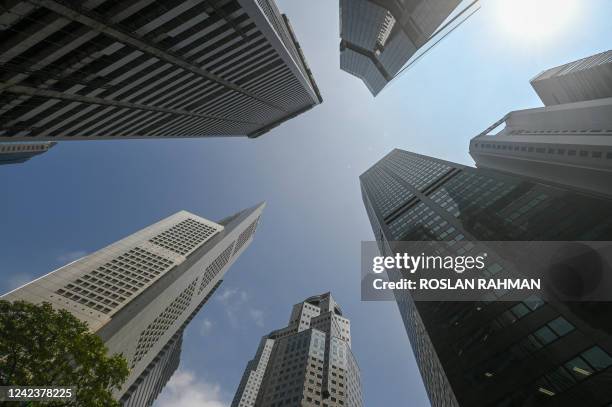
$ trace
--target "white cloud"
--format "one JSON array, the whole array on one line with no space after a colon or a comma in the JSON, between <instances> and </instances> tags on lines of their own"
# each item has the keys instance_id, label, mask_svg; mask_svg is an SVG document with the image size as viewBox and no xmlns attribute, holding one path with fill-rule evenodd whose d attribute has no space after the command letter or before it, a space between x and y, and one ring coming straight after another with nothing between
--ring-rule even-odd
<instances>
[{"instance_id":1,"label":"white cloud","mask_svg":"<svg viewBox=\"0 0 612 407\"><path fill-rule=\"evenodd\" d=\"M252 319L257 326L262 327L264 326L264 314L262 310L255 309L251 309L250 311L250 315Z\"/></svg>"},{"instance_id":2,"label":"white cloud","mask_svg":"<svg viewBox=\"0 0 612 407\"><path fill-rule=\"evenodd\" d=\"M227 302L230 298L234 296L237 291L237 289L233 288L231 289L224 289L224 291L216 297L217 300L223 302Z\"/></svg>"},{"instance_id":3,"label":"white cloud","mask_svg":"<svg viewBox=\"0 0 612 407\"><path fill-rule=\"evenodd\" d=\"M203 319L200 325L200 329L199 331L201 336L205 336L209 334L212 330L213 326L213 324L211 320L204 318L206 319Z\"/></svg>"},{"instance_id":4,"label":"white cloud","mask_svg":"<svg viewBox=\"0 0 612 407\"><path fill-rule=\"evenodd\" d=\"M217 300L224 303L228 303L231 300L233 304L241 304L247 301L248 297L246 292L237 288L226 288L220 295L216 296Z\"/></svg>"},{"instance_id":5,"label":"white cloud","mask_svg":"<svg viewBox=\"0 0 612 407\"><path fill-rule=\"evenodd\" d=\"M80 250L76 251L73 251L64 253L57 257L57 261L61 263L62 264L67 264L74 261L79 259L87 255L87 252Z\"/></svg>"},{"instance_id":6,"label":"white cloud","mask_svg":"<svg viewBox=\"0 0 612 407\"><path fill-rule=\"evenodd\" d=\"M174 374L155 403L155 407L228 407L229 403L222 401L221 388L218 384L209 383L203 380L199 380L192 372L179 369Z\"/></svg>"},{"instance_id":7,"label":"white cloud","mask_svg":"<svg viewBox=\"0 0 612 407\"><path fill-rule=\"evenodd\" d=\"M235 328L241 327L241 318L243 319L247 317L258 326L263 327L264 323L264 312L258 309L252 308L249 303L249 296L246 291L237 288L231 288L226 288L215 298L224 305L224 309L227 317L231 325Z\"/></svg>"}]
</instances>

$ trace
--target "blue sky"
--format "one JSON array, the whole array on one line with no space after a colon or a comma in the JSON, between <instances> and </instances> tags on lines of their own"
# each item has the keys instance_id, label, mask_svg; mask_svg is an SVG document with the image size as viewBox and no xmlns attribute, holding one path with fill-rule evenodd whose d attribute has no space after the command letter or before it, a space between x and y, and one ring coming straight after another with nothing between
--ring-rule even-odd
<instances>
[{"instance_id":1,"label":"blue sky","mask_svg":"<svg viewBox=\"0 0 612 407\"><path fill-rule=\"evenodd\" d=\"M501 2L525 0L484 0L482 9L377 97L373 99L362 82L339 70L338 3L330 0L278 1L280 9L288 14L326 101L322 105L255 140L244 139L148 140L65 142L27 163L0 167L0 228L0 292L4 292L45 273L73 259L96 250L183 208L215 221L265 199L268 204L253 244L229 271L219 292L192 322L186 332L181 366L156 406L222 407L229 404L248 360L254 355L260 336L287 323L291 306L311 295L331 291L352 323L353 350L361 369L366 406L408 405L418 407L429 406L395 303L360 303L360 241L374 239L360 196L358 176L391 149L397 147L466 164L473 164L467 153L469 139L512 110L542 105L527 81L544 69L606 50L612 43L612 0L558 0L559 8L568 1L578 5L563 25L550 14L539 30L550 28L554 36L529 37L533 22L502 13Z\"/></svg>"}]
</instances>

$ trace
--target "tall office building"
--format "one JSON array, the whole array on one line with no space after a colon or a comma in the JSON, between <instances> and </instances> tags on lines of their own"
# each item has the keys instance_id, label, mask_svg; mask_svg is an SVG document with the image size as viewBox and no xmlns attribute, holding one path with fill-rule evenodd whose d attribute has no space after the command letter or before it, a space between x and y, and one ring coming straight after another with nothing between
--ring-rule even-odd
<instances>
[{"instance_id":1,"label":"tall office building","mask_svg":"<svg viewBox=\"0 0 612 407\"><path fill-rule=\"evenodd\" d=\"M132 385L121 398L120 402L123 407L139 407L152 406L154 402L170 379L180 364L183 331L180 331L171 338L136 381Z\"/></svg>"},{"instance_id":2,"label":"tall office building","mask_svg":"<svg viewBox=\"0 0 612 407\"><path fill-rule=\"evenodd\" d=\"M150 405L176 367L183 329L217 288L224 274L252 241L264 204L260 204L215 223L185 211L181 211L100 250L67 265L6 294L1 298L9 301L22 300L34 303L49 302L54 308L67 310L89 326L90 330L102 338L110 354L121 353L128 361L130 373L122 388L114 394L127 406L138 405Z\"/></svg>"},{"instance_id":3,"label":"tall office building","mask_svg":"<svg viewBox=\"0 0 612 407\"><path fill-rule=\"evenodd\" d=\"M470 152L478 167L495 169L578 189L612 198L612 88L612 51L603 53L548 70L537 76L531 83L546 107L513 111L470 141ZM489 134L502 124L506 126L495 134Z\"/></svg>"},{"instance_id":4,"label":"tall office building","mask_svg":"<svg viewBox=\"0 0 612 407\"><path fill-rule=\"evenodd\" d=\"M329 293L311 297L293 307L288 325L263 337L253 360L248 363L231 406L236 407L318 406L323 407L359 407L363 406L359 369L351 350L350 321L342 315L342 310Z\"/></svg>"},{"instance_id":5,"label":"tall office building","mask_svg":"<svg viewBox=\"0 0 612 407\"><path fill-rule=\"evenodd\" d=\"M152 406L154 402L179 366L181 354L181 350L184 330L190 321L196 316L199 311L207 302L221 284L223 280L219 279L204 298L183 323L179 329L153 359L140 375L126 391L121 397L120 401L123 407L147 407Z\"/></svg>"},{"instance_id":6,"label":"tall office building","mask_svg":"<svg viewBox=\"0 0 612 407\"><path fill-rule=\"evenodd\" d=\"M543 71L531 80L531 84L543 103L548 106L612 97L612 50L604 52Z\"/></svg>"},{"instance_id":7,"label":"tall office building","mask_svg":"<svg viewBox=\"0 0 612 407\"><path fill-rule=\"evenodd\" d=\"M341 69L361 79L374 96L378 94L416 52L430 40L432 36L462 1L460 0L340 0L340 65Z\"/></svg>"},{"instance_id":8,"label":"tall office building","mask_svg":"<svg viewBox=\"0 0 612 407\"><path fill-rule=\"evenodd\" d=\"M124 2L108 0L90 0L79 2L25 0L6 3L0 11L0 140L53 140L225 136L245 135L255 138L323 101L287 17L281 14L273 0L193 0Z\"/></svg>"},{"instance_id":9,"label":"tall office building","mask_svg":"<svg viewBox=\"0 0 612 407\"><path fill-rule=\"evenodd\" d=\"M531 296L521 301L502 301L503 293L499 292L498 301L464 302L415 302L406 291L395 290L397 303L432 406L491 407L556 406L608 406L612 399L612 316L608 303L559 303ZM532 181L526 178L491 170L470 167L395 149L360 176L363 199L380 251L386 255L394 254L393 241L446 241L459 250L471 253L472 241L612 240L612 201Z\"/></svg>"},{"instance_id":10,"label":"tall office building","mask_svg":"<svg viewBox=\"0 0 612 407\"><path fill-rule=\"evenodd\" d=\"M56 144L52 142L45 142L43 143L8 143L0 144L0 165L19 163L27 161L33 157L42 154L46 152Z\"/></svg>"}]
</instances>

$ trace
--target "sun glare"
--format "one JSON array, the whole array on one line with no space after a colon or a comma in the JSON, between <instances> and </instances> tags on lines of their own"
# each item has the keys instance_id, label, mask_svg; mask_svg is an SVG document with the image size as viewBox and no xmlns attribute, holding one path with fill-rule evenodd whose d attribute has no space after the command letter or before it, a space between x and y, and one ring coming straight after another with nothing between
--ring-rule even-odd
<instances>
[{"instance_id":1,"label":"sun glare","mask_svg":"<svg viewBox=\"0 0 612 407\"><path fill-rule=\"evenodd\" d=\"M565 30L570 30L572 21L578 11L578 7L580 0L493 0L497 7L498 20L501 28L508 35L524 41L536 41L538 42L550 40L559 35Z\"/></svg>"}]
</instances>

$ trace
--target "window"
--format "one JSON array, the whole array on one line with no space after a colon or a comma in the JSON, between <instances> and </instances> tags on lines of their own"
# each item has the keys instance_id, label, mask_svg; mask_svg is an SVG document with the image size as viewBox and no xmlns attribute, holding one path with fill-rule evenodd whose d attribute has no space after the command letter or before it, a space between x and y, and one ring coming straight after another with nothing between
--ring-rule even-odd
<instances>
[{"instance_id":1,"label":"window","mask_svg":"<svg viewBox=\"0 0 612 407\"><path fill-rule=\"evenodd\" d=\"M604 370L605 369L612 365L612 357L600 348L596 346L582 353L582 357L592 366L598 371Z\"/></svg>"},{"instance_id":2,"label":"window","mask_svg":"<svg viewBox=\"0 0 612 407\"><path fill-rule=\"evenodd\" d=\"M217 232L215 228L192 219L188 218L180 222L154 237L150 239L150 242L182 255L187 255L198 247L209 238Z\"/></svg>"},{"instance_id":3,"label":"window","mask_svg":"<svg viewBox=\"0 0 612 407\"><path fill-rule=\"evenodd\" d=\"M574 378L568 374L566 370L560 367L552 372L545 376L552 387L552 388L558 392L561 392L570 388L575 382Z\"/></svg>"},{"instance_id":4,"label":"window","mask_svg":"<svg viewBox=\"0 0 612 407\"><path fill-rule=\"evenodd\" d=\"M234 254L237 253L253 234L254 233L258 223L259 217L256 219L241 233L236 242L234 253Z\"/></svg>"},{"instance_id":5,"label":"window","mask_svg":"<svg viewBox=\"0 0 612 407\"><path fill-rule=\"evenodd\" d=\"M565 335L573 330L574 330L574 326L562 317L559 317L548 324L549 327L554 330L556 334L560 336L564 336Z\"/></svg>"},{"instance_id":6,"label":"window","mask_svg":"<svg viewBox=\"0 0 612 407\"><path fill-rule=\"evenodd\" d=\"M533 311L545 304L545 302L540 298L536 296L531 296L524 300L523 303L526 304L529 308L529 309Z\"/></svg>"},{"instance_id":7,"label":"window","mask_svg":"<svg viewBox=\"0 0 612 407\"><path fill-rule=\"evenodd\" d=\"M132 368L140 361L184 312L189 306L194 293L197 279L189 284L181 293L178 297L173 300L155 320L153 320L141 334L137 344L135 355L133 356Z\"/></svg>"},{"instance_id":8,"label":"window","mask_svg":"<svg viewBox=\"0 0 612 407\"><path fill-rule=\"evenodd\" d=\"M545 345L553 341L559 337L550 329L546 325L538 330L534 333L535 337L544 345Z\"/></svg>"},{"instance_id":9,"label":"window","mask_svg":"<svg viewBox=\"0 0 612 407\"><path fill-rule=\"evenodd\" d=\"M530 312L529 309L523 304L521 303L511 308L512 313L518 318L522 317Z\"/></svg>"},{"instance_id":10,"label":"window","mask_svg":"<svg viewBox=\"0 0 612 407\"><path fill-rule=\"evenodd\" d=\"M580 357L576 357L570 361L565 364L565 366L577 380L581 380L589 376L593 373L593 369Z\"/></svg>"},{"instance_id":11,"label":"window","mask_svg":"<svg viewBox=\"0 0 612 407\"><path fill-rule=\"evenodd\" d=\"M135 247L102 265L56 291L60 295L107 314L129 298L142 290L144 286L153 281L174 266L173 261L165 258L139 247Z\"/></svg>"},{"instance_id":12,"label":"window","mask_svg":"<svg viewBox=\"0 0 612 407\"><path fill-rule=\"evenodd\" d=\"M206 268L201 281L198 291L199 296L204 289L217 275L222 268L226 265L230 258L234 245L233 241L227 248L223 250L213 262Z\"/></svg>"}]
</instances>

